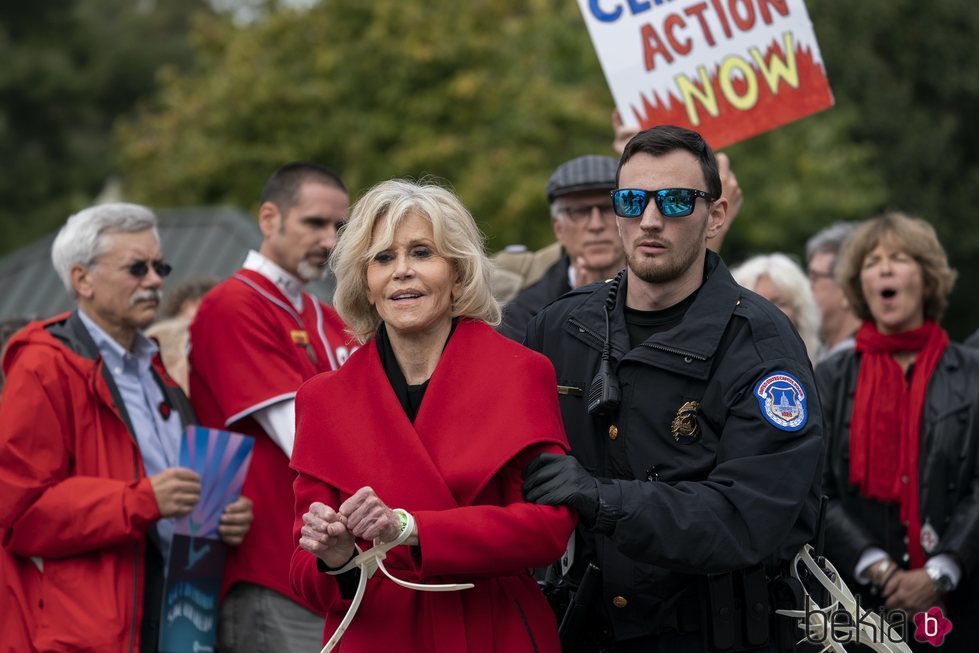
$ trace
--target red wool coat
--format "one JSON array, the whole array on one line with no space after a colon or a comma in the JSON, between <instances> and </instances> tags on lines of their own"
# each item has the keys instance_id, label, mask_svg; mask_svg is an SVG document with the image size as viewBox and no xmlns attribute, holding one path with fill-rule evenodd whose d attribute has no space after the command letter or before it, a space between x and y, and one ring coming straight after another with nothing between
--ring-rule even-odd
<instances>
[{"instance_id":1,"label":"red wool coat","mask_svg":"<svg viewBox=\"0 0 979 653\"><path fill-rule=\"evenodd\" d=\"M387 505L407 509L417 520L419 547L397 547L384 563L398 578L425 583L474 582L474 589L443 593L419 592L399 587L378 573L368 583L363 603L339 646L346 653L366 653L394 647L406 653L557 653L559 649L555 619L527 568L553 563L562 554L576 521L569 509L528 504L521 499L522 467L542 451L565 451L567 446L557 402L555 375L547 359L499 335L483 322L463 321L456 327L433 374L414 424L410 423L387 379L374 341L359 349L338 372L319 375L305 384L297 396L297 433L292 465L297 470L295 542L309 504L318 500L335 508L362 486L370 485ZM330 637L350 603L340 597L336 579L317 570L315 557L298 547L291 562L291 582L297 592L327 613L325 637Z\"/></svg>"}]
</instances>

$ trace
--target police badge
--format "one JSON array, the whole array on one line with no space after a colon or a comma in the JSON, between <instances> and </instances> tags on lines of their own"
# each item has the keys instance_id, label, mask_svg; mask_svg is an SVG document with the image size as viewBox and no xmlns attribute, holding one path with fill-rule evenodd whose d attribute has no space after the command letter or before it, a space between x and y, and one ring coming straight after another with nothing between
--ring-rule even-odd
<instances>
[{"instance_id":1,"label":"police badge","mask_svg":"<svg viewBox=\"0 0 979 653\"><path fill-rule=\"evenodd\" d=\"M701 433L699 424L697 420L696 414L699 408L699 402L695 401L688 401L680 407L672 421L671 428L673 437L678 444L692 444L699 441Z\"/></svg>"}]
</instances>

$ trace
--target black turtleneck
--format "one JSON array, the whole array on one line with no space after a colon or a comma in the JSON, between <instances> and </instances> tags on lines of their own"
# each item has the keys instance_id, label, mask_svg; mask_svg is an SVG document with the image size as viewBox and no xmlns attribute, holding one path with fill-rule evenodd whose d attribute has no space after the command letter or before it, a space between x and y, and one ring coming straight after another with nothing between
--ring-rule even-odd
<instances>
[{"instance_id":1,"label":"black turtleneck","mask_svg":"<svg viewBox=\"0 0 979 653\"><path fill-rule=\"evenodd\" d=\"M415 385L409 385L399 365L386 330L386 326L382 322L376 334L379 355L383 367L394 392L409 419L413 424L423 399L430 379L426 379L423 383ZM450 332L443 347L443 351L455 329L459 318L453 320Z\"/></svg>"}]
</instances>

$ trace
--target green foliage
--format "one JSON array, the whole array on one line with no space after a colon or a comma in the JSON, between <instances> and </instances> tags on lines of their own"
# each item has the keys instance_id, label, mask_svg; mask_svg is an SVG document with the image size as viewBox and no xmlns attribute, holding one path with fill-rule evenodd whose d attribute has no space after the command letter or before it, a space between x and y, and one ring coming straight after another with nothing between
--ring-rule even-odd
<instances>
[{"instance_id":1,"label":"green foliage","mask_svg":"<svg viewBox=\"0 0 979 653\"><path fill-rule=\"evenodd\" d=\"M979 126L974 113L979 104L979 49L975 45L975 34L979 33L979 5L967 0L944 0L940 2L916 2L912 0L881 0L854 2L846 0L822 0L809 4L840 108L860 118L848 129L853 142L876 150L869 162L883 180L887 193L883 205L918 215L933 223L960 277L945 324L954 337L963 337L979 326L979 305L972 299L973 280L979 276L979 231L971 214L971 196L979 179Z\"/></svg>"},{"instance_id":2,"label":"green foliage","mask_svg":"<svg viewBox=\"0 0 979 653\"><path fill-rule=\"evenodd\" d=\"M190 54L186 16L204 6L202 0L168 0L157 4L127 0L47 0L28 3L8 2L0 4L0 110L0 195L5 199L0 209L0 250L11 249L63 223L69 214L89 204L116 167L111 127L116 116L131 109L136 98L154 88L154 73L162 60L186 65Z\"/></svg>"},{"instance_id":3,"label":"green foliage","mask_svg":"<svg viewBox=\"0 0 979 653\"><path fill-rule=\"evenodd\" d=\"M736 145L727 150L745 197L744 207L724 243L724 258L733 263L755 254L779 251L795 256L800 262L804 262L804 246L807 239L820 229L839 220L859 220L875 212L886 200L887 192L879 171L875 166L876 150L872 145L848 142L848 130L859 120L854 113L843 108L834 108Z\"/></svg>"},{"instance_id":4,"label":"green foliage","mask_svg":"<svg viewBox=\"0 0 979 653\"><path fill-rule=\"evenodd\" d=\"M189 74L168 76L165 89L155 102L121 128L128 191L153 204L225 202L251 207L266 176L282 162L307 157L340 169L355 195L381 180L398 176L441 178L458 192L499 247L510 242L544 243L551 237L543 188L548 175L561 161L589 151L609 151L611 99L575 3L551 1L405 2L401 0L329 0L306 12L282 10L244 28L211 20L197 26L206 61Z\"/></svg>"},{"instance_id":5,"label":"green foliage","mask_svg":"<svg viewBox=\"0 0 979 653\"><path fill-rule=\"evenodd\" d=\"M543 191L545 180L556 165L578 154L609 152L611 99L576 3L550 0L519 1L429 2L325 0L308 12L282 10L244 28L214 19L197 24L198 65L191 73L167 76L163 93L120 129L128 190L145 202L167 205L221 202L253 207L261 184L272 169L286 160L311 157L339 168L356 194L382 179L399 176L442 178L454 187L491 237L491 248L518 241L537 247L552 240ZM802 243L814 229L838 219L862 217L882 204L886 194L879 175L869 164L874 146L851 143L848 131L858 119L853 111L833 110L730 149L747 199L744 216L729 237L729 258L764 249L780 249L801 254Z\"/></svg>"},{"instance_id":6,"label":"green foliage","mask_svg":"<svg viewBox=\"0 0 979 653\"><path fill-rule=\"evenodd\" d=\"M158 207L225 202L251 208L268 173L287 159L316 159L340 169L356 195L380 180L400 176L442 178L457 191L491 237L491 249L516 241L536 248L552 240L542 187L555 166L574 155L609 152L612 101L576 4L571 0L321 0L308 10L283 9L276 0L249 0L265 17L245 26L198 9L204 0L49 0L39 3L5 3L0 10L0 165L5 167L0 183L6 201L0 212L0 247L9 248L60 223L68 213L90 202L110 172L122 173L128 195ZM782 250L801 257L806 237L838 219L860 219L892 206L923 215L935 224L962 276L946 323L957 337L979 324L979 304L967 300L969 281L979 273L979 230L973 229L969 197L979 178L977 105L979 6L969 1L816 0L808 3L838 106L728 149L745 194L745 206L724 247L730 262L759 251ZM129 114L117 129L119 156L107 135L118 114ZM193 61L190 67L185 26L193 14ZM139 96L147 98L136 113L130 109Z\"/></svg>"},{"instance_id":7,"label":"green foliage","mask_svg":"<svg viewBox=\"0 0 979 653\"><path fill-rule=\"evenodd\" d=\"M954 337L962 338L979 326L979 305L971 299L972 280L979 276L979 234L970 211L970 196L979 181L979 126L973 113L979 104L979 52L974 43L979 27L979 5L965 0L920 3L913 0L821 0L808 3L837 104L833 109L729 149L746 198L743 214L725 242L725 258L735 261L753 253L778 249L802 256L805 239L817 229L840 219L863 219L890 207L918 215L933 223L960 277L945 324Z\"/></svg>"}]
</instances>

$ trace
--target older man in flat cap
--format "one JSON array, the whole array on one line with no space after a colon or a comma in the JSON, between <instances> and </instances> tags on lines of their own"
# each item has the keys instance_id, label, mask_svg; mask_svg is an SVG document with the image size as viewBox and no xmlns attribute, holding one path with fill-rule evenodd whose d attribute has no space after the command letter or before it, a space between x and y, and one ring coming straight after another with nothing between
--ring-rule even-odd
<instances>
[{"instance_id":1,"label":"older man in flat cap","mask_svg":"<svg viewBox=\"0 0 979 653\"><path fill-rule=\"evenodd\" d=\"M564 252L563 256L546 271L540 280L523 290L504 307L501 334L522 342L527 324L541 308L573 288L611 277L626 264L623 249L617 229L609 192L616 187L615 175L618 161L609 156L585 155L561 164L549 178L546 188L554 233Z\"/></svg>"}]
</instances>

